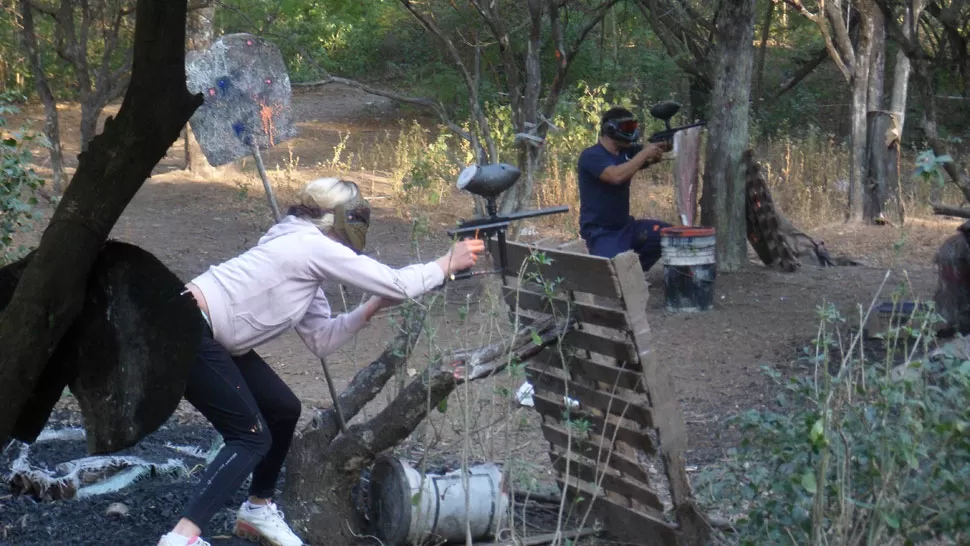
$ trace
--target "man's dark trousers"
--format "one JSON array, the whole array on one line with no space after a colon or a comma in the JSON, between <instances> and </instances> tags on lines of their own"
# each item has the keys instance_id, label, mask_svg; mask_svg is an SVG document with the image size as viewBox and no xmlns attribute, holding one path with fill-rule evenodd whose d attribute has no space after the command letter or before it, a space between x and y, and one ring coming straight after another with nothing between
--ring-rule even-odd
<instances>
[{"instance_id":1,"label":"man's dark trousers","mask_svg":"<svg viewBox=\"0 0 970 546\"><path fill-rule=\"evenodd\" d=\"M587 227L582 230L581 235L585 241L590 254L608 258L612 258L621 253L633 249L638 255L642 268L646 273L661 257L661 229L672 225L656 220L638 220L632 219L619 229L612 229L597 227Z\"/></svg>"}]
</instances>

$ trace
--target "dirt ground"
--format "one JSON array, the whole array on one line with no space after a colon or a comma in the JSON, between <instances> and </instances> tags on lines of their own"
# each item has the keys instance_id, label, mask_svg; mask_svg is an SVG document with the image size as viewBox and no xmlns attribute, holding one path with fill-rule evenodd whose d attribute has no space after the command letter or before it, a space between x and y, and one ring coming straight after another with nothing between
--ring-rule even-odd
<instances>
[{"instance_id":1,"label":"dirt ground","mask_svg":"<svg viewBox=\"0 0 970 546\"><path fill-rule=\"evenodd\" d=\"M889 271L881 299L887 299L894 288L905 287L907 299L932 297L936 280L931 256L958 223L939 219L913 219L902 229L895 227L851 227L841 224L820 227L812 234L825 240L833 254L853 256L866 264L858 267L820 268L808 264L793 274L770 271L754 261L741 273L718 273L715 289L715 309L707 313L683 314L665 312L662 267L657 265L648 274L650 289L649 315L658 359L671 369L688 428L688 464L694 467L718 460L732 441L723 420L741 410L770 405L776 391L759 369L764 365L774 366L784 373L801 373L798 354L816 336L819 306L831 302L857 323L860 306L866 309ZM180 140L142 187L115 228L112 237L142 246L155 255L186 280L254 244L272 220L251 161L201 177L181 171L184 159ZM333 86L294 95L294 116L299 135L289 143L267 153L264 159L283 202L301 182L327 173L336 145L349 133L347 149L364 154L389 132L396 132L402 111L385 101L345 87ZM411 225L389 193L388 173L352 172L346 176L358 179L375 206L373 226L368 236L369 253L392 267L434 259L447 248L444 225L471 211L441 210L432 215L431 231L413 241ZM287 334L260 350L308 408L329 406L329 396L320 365L295 334ZM478 333L494 330L480 283L470 282L448 292L436 342L450 347L472 344L454 318L460 307L470 301ZM377 320L347 349L328 359L338 389L381 351L394 332L386 321ZM71 168L76 162L79 113L73 105L63 109L61 123ZM548 466L545 443L532 439L527 446L505 447L538 467ZM473 398L481 407L496 403L487 391L497 387L498 381L486 382ZM456 453L461 450L461 435L445 434L439 448ZM472 449L483 459L499 448L490 444ZM535 423L530 409L515 407L512 414ZM26 113L41 126L42 110L30 107ZM338 291L328 288L336 309L344 308ZM452 428L446 418L438 418L434 430ZM41 206L40 226L49 218L51 207ZM37 241L38 233L24 235L24 242ZM38 155L42 172L48 158ZM359 296L351 291L351 307ZM489 418L510 414L495 411Z\"/></svg>"}]
</instances>

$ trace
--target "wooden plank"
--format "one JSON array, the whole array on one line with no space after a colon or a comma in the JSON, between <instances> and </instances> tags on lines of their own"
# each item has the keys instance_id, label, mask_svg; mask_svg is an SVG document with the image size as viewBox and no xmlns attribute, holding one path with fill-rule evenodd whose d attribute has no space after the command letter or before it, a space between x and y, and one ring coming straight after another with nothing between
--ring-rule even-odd
<instances>
[{"instance_id":1,"label":"wooden plank","mask_svg":"<svg viewBox=\"0 0 970 546\"><path fill-rule=\"evenodd\" d=\"M643 392L641 370L637 362L617 362L624 367L615 367L594 362L565 351L562 357L556 348L546 348L531 361L535 365L555 369L568 370L574 377L578 375L585 379L610 385L620 389L625 389L636 392ZM562 362L565 356L565 363Z\"/></svg>"},{"instance_id":2,"label":"wooden plank","mask_svg":"<svg viewBox=\"0 0 970 546\"><path fill-rule=\"evenodd\" d=\"M561 343L564 348L574 350L594 352L611 359L626 363L624 367L631 369L631 364L639 361L635 346L628 340L619 340L605 337L583 330L572 330L562 337ZM520 326L532 324L538 321L545 320L549 315L526 310L519 310L518 317ZM515 315L515 311L510 311L510 321Z\"/></svg>"},{"instance_id":3,"label":"wooden plank","mask_svg":"<svg viewBox=\"0 0 970 546\"><path fill-rule=\"evenodd\" d=\"M580 459L572 458L568 460L568 477L583 481L593 487L598 486L605 491L611 491L640 502L647 506L651 507L662 513L663 505L656 493L632 481L608 471L604 472L602 467L597 468ZM558 472L561 479L565 477L567 470L567 459L564 453L551 453L552 466Z\"/></svg>"},{"instance_id":4,"label":"wooden plank","mask_svg":"<svg viewBox=\"0 0 970 546\"><path fill-rule=\"evenodd\" d=\"M627 340L621 340L611 339L582 330L571 330L562 339L562 346L592 351L622 361L638 361L636 347Z\"/></svg>"},{"instance_id":5,"label":"wooden plank","mask_svg":"<svg viewBox=\"0 0 970 546\"><path fill-rule=\"evenodd\" d=\"M619 424L591 414L581 408L569 408L570 419L589 422L589 433L603 436L608 440L620 441L625 442L650 454L656 452L652 441L646 431L637 431L625 423L629 420L622 420ZM533 394L533 399L536 410L542 414L563 423L566 408L561 396L556 397L559 401L554 400L537 388Z\"/></svg>"},{"instance_id":6,"label":"wooden plank","mask_svg":"<svg viewBox=\"0 0 970 546\"><path fill-rule=\"evenodd\" d=\"M628 456L614 449L610 451L609 441L605 441L602 446L596 441L591 441L574 436L570 438L568 432L560 426L549 423L543 423L541 427L545 438L552 446L560 448L564 451L571 450L601 464L605 464L624 475L629 476L641 482L649 484L649 477L646 471L639 463Z\"/></svg>"},{"instance_id":7,"label":"wooden plank","mask_svg":"<svg viewBox=\"0 0 970 546\"><path fill-rule=\"evenodd\" d=\"M618 298L619 288L616 282L611 260L605 258L561 250L541 249L536 248L535 251L543 253L551 262L547 264L539 264L530 258L534 249L525 244L516 242L507 242L507 265L505 269L506 275L516 277L525 261L529 260L525 271L537 273L544 279L553 281L559 278L562 289L589 293L604 297ZM487 243L495 265L498 266L499 252L497 239L489 239Z\"/></svg>"},{"instance_id":8,"label":"wooden plank","mask_svg":"<svg viewBox=\"0 0 970 546\"><path fill-rule=\"evenodd\" d=\"M647 513L620 505L588 489L588 485L576 482L568 483L558 479L556 480L580 519L587 509L604 519L604 528L611 535L628 544L647 544L653 546L678 546L678 531L674 525L665 521L662 514Z\"/></svg>"},{"instance_id":9,"label":"wooden plank","mask_svg":"<svg viewBox=\"0 0 970 546\"><path fill-rule=\"evenodd\" d=\"M517 305L519 309L546 314L556 314L564 317L568 312L580 322L625 331L629 329L625 312L620 309L612 309L589 303L584 303L577 301L571 301L563 297L552 297L525 287L515 288L506 286L502 288L505 300L512 310L516 310Z\"/></svg>"},{"instance_id":10,"label":"wooden plank","mask_svg":"<svg viewBox=\"0 0 970 546\"><path fill-rule=\"evenodd\" d=\"M635 422L644 427L652 426L653 419L650 409L635 402L622 397L622 392L601 392L576 383L572 381L567 382L564 378L559 377L531 365L526 367L526 372L536 391L547 390L558 396L565 396L568 387L568 396L580 402L581 407L598 409L605 413L609 413Z\"/></svg>"},{"instance_id":11,"label":"wooden plank","mask_svg":"<svg viewBox=\"0 0 970 546\"><path fill-rule=\"evenodd\" d=\"M672 378L667 367L657 359L651 348L652 341L646 311L648 296L644 281L644 273L634 252L624 252L613 259L630 323L633 327L633 339L643 371L644 386L650 398L659 444L658 448L664 461L674 507L685 514L689 512L680 508L693 502L690 484L687 476L685 451L687 442L686 429ZM686 534L695 537L701 537L706 541L710 534L710 528L695 518L681 517L679 521Z\"/></svg>"}]
</instances>

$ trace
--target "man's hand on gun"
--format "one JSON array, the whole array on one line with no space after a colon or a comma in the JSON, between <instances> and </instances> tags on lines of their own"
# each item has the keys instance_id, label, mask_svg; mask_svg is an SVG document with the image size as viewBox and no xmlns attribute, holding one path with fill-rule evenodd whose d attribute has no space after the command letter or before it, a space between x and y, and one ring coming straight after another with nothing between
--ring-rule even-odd
<instances>
[{"instance_id":1,"label":"man's hand on gun","mask_svg":"<svg viewBox=\"0 0 970 546\"><path fill-rule=\"evenodd\" d=\"M657 163L663 158L663 154L671 150L672 148L672 143L667 141L662 141L664 142L650 143L645 146L641 152L645 154L645 159L646 163Z\"/></svg>"}]
</instances>

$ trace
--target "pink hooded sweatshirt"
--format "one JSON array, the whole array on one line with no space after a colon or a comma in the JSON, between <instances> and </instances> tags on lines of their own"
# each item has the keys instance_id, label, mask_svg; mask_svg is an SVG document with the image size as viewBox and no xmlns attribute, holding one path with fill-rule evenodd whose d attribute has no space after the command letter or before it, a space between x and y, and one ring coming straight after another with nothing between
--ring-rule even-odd
<instances>
[{"instance_id":1,"label":"pink hooded sweatshirt","mask_svg":"<svg viewBox=\"0 0 970 546\"><path fill-rule=\"evenodd\" d=\"M363 305L348 313L331 318L331 309L323 288L324 281L356 286L368 294L401 300L424 294L444 282L444 272L435 262L394 269L366 256L358 255L350 249L326 236L309 221L289 215L268 230L255 247L236 257L211 268L191 281L201 290L207 303L214 339L234 355L242 354L293 327L310 350L321 359L352 338L355 333L367 325Z\"/></svg>"}]
</instances>

